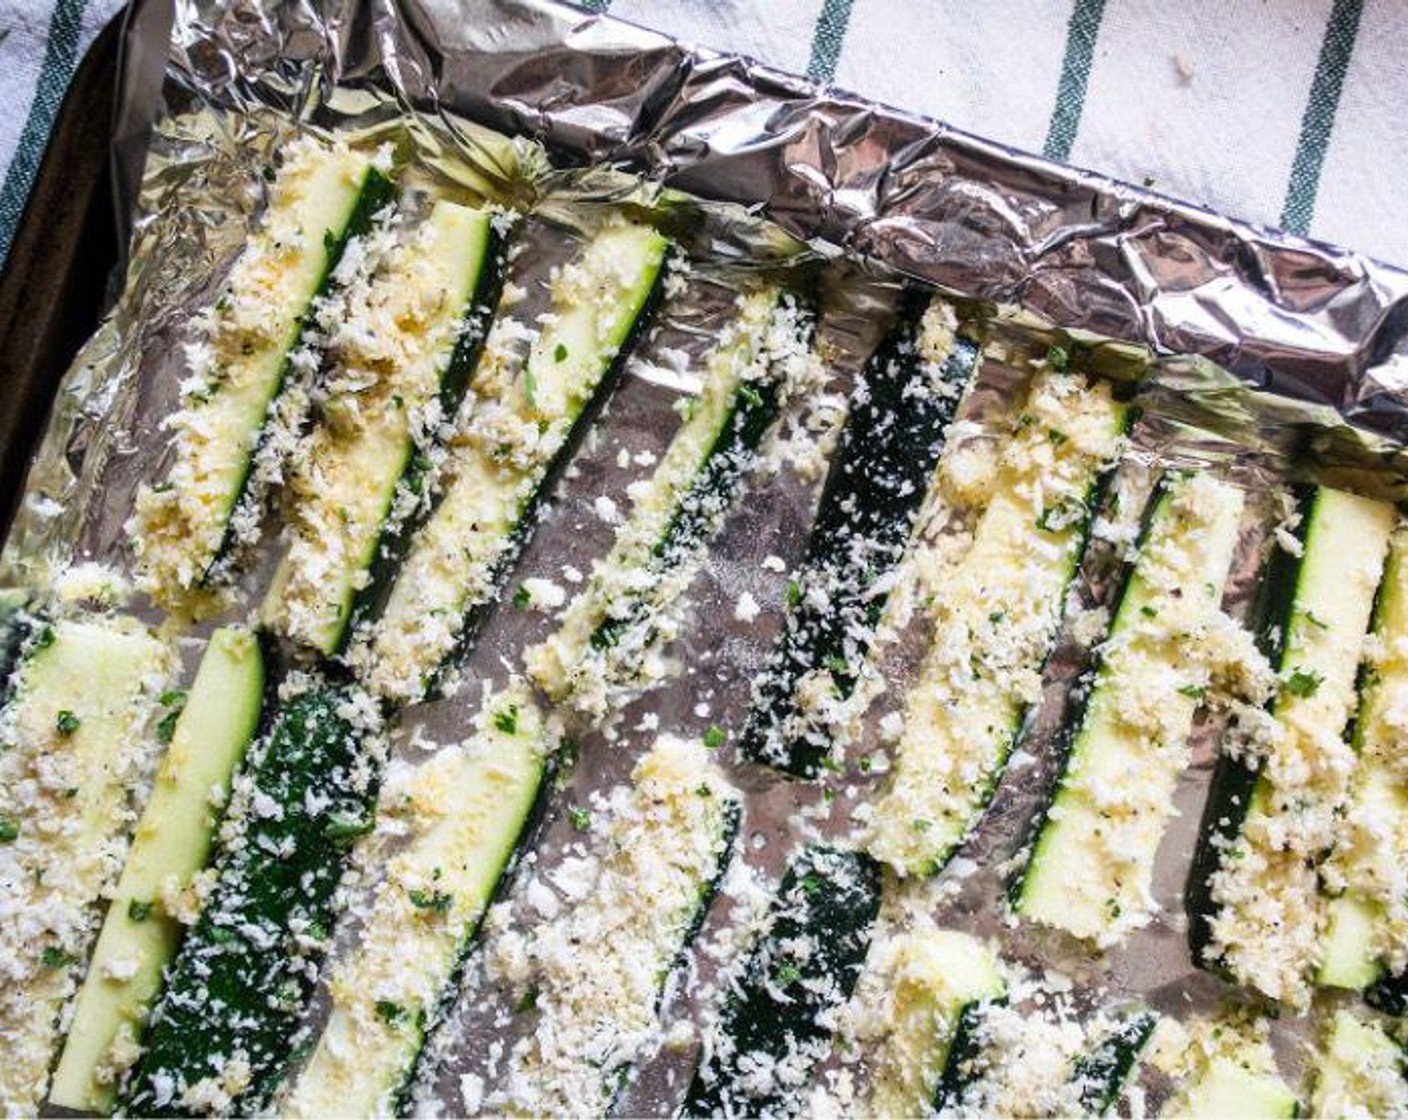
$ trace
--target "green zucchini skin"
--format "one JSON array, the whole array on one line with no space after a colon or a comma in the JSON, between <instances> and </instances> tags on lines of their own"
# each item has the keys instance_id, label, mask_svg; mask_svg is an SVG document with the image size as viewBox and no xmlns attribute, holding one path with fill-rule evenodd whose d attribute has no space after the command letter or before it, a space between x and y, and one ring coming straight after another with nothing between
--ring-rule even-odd
<instances>
[{"instance_id":1,"label":"green zucchini skin","mask_svg":"<svg viewBox=\"0 0 1408 1120\"><path fill-rule=\"evenodd\" d=\"M371 828L380 766L367 764L364 734L340 711L353 695L346 688L315 688L287 702L265 740L255 747L245 770L257 792L282 810L265 816L250 808L237 845L224 845L215 863L216 887L167 975L165 990L146 1031L144 1058L120 1092L121 1111L143 1115L192 1115L179 1099L185 1090L207 1078L217 1078L227 1057L242 1052L250 1069L249 1083L228 1105L233 1114L252 1114L264 1107L296 1054L298 1026L310 998L323 947L300 948L296 928L324 943L334 915L334 893L342 877L353 839Z\"/></svg>"},{"instance_id":2,"label":"green zucchini skin","mask_svg":"<svg viewBox=\"0 0 1408 1120\"><path fill-rule=\"evenodd\" d=\"M982 354L975 344L960 337L942 367L936 392L905 394L921 370L919 339L930 295L913 286L903 293L897 322L868 361L823 489L798 583L804 594L790 613L769 666L760 677L740 744L745 757L798 777L816 777L830 753L830 742L820 731L785 739L781 730L796 710L796 687L806 673L829 663L846 663L847 669L832 673L843 697L854 691L859 664L867 654L887 596L867 594L867 589L897 566L912 531L964 387L973 378ZM819 582L828 590L829 607L813 607L804 590Z\"/></svg>"},{"instance_id":3,"label":"green zucchini skin","mask_svg":"<svg viewBox=\"0 0 1408 1120\"><path fill-rule=\"evenodd\" d=\"M781 1110L786 1102L778 1095L755 1097L744 1090L739 1058L750 1053L763 1053L775 1058L823 1046L830 1031L816 1022L819 1014L849 999L858 979L880 903L880 871L877 863L862 853L818 845L805 849L789 866L772 907L773 923L749 954L739 984L724 1005L719 1030L727 1045L700 1064L688 1090L680 1115L767 1115ZM812 951L800 957L786 947L799 941L809 942Z\"/></svg>"},{"instance_id":4,"label":"green zucchini skin","mask_svg":"<svg viewBox=\"0 0 1408 1120\"><path fill-rule=\"evenodd\" d=\"M1105 1116L1118 1101L1131 1073L1152 1036L1158 1021L1153 1013L1145 1011L1132 1016L1105 1035L1095 1047L1075 1062L1074 1077L1078 1084L1080 1105L1087 1115Z\"/></svg>"},{"instance_id":5,"label":"green zucchini skin","mask_svg":"<svg viewBox=\"0 0 1408 1120\"><path fill-rule=\"evenodd\" d=\"M0 708L8 702L15 680L15 674L24 647L29 637L41 623L27 611L27 596L17 596L12 599L0 600Z\"/></svg>"},{"instance_id":6,"label":"green zucchini skin","mask_svg":"<svg viewBox=\"0 0 1408 1120\"><path fill-rule=\"evenodd\" d=\"M1221 851L1239 835L1248 814L1260 771L1226 754L1219 754L1211 779L1185 889L1185 906L1191 955L1196 966L1220 972L1219 963L1206 957L1212 942L1212 923L1218 908L1212 897L1212 879L1221 864ZM1286 636L1293 613L1301 559L1280 547L1272 552L1253 606L1252 616L1257 645L1277 672L1281 672ZM1295 491L1296 511L1301 515L1294 533L1303 544L1310 525L1316 489L1307 487Z\"/></svg>"},{"instance_id":7,"label":"green zucchini skin","mask_svg":"<svg viewBox=\"0 0 1408 1120\"><path fill-rule=\"evenodd\" d=\"M327 235L328 253L326 267L316 292L309 304L309 312L315 301L328 295L334 284L333 275L349 242L368 233L377 214L394 200L395 186L391 179L373 166L368 172L351 217L338 236ZM235 542L237 517L228 516L221 543L202 576L201 582L208 585L219 578L226 566ZM262 428L253 451L248 457L236 496L230 507L232 514L251 500L250 483L258 453L267 438L267 431ZM299 348L308 325L306 312L299 325L299 339L286 356L271 403L276 403L286 384L293 366L292 354Z\"/></svg>"},{"instance_id":8,"label":"green zucchini skin","mask_svg":"<svg viewBox=\"0 0 1408 1120\"><path fill-rule=\"evenodd\" d=\"M952 1041L934 1095L933 1112L941 1115L944 1110L961 1104L963 1096L978 1074L981 1049L981 1031L985 1010L994 1003L1005 1004L1006 999L994 1001L974 1001L963 1007L956 1021Z\"/></svg>"},{"instance_id":9,"label":"green zucchini skin","mask_svg":"<svg viewBox=\"0 0 1408 1120\"><path fill-rule=\"evenodd\" d=\"M782 411L784 387L778 377L743 384L735 394L729 412L705 464L679 502L652 553L652 560L664 570L685 561L713 535L723 511L727 508L764 437ZM590 637L591 647L598 650L613 647L624 633L644 617L649 608L642 602L629 616L605 620ZM815 326L815 306L808 298L800 302L804 309L805 341L808 345Z\"/></svg>"},{"instance_id":10,"label":"green zucchini skin","mask_svg":"<svg viewBox=\"0 0 1408 1120\"><path fill-rule=\"evenodd\" d=\"M440 399L443 416L455 416L472 381L506 279L508 238L491 224L486 252L486 262L462 320L462 328L440 384ZM416 530L428 515L429 509L422 509L389 532L383 532L369 571L369 582L356 595L338 646L338 654L345 649L352 635L365 620L375 617L384 604ZM419 450L414 449L401 483L419 495L429 466Z\"/></svg>"},{"instance_id":11,"label":"green zucchini skin","mask_svg":"<svg viewBox=\"0 0 1408 1120\"><path fill-rule=\"evenodd\" d=\"M550 499L561 476L618 385L625 367L642 338L648 333L663 301L665 284L675 249L667 251L638 315L592 395L582 409L539 484L525 503L508 544L494 568L494 593L471 605L455 648L429 675L423 698L429 700L437 698L447 676L468 654L475 644L480 630L501 599L504 585L535 531L539 513Z\"/></svg>"},{"instance_id":12,"label":"green zucchini skin","mask_svg":"<svg viewBox=\"0 0 1408 1120\"><path fill-rule=\"evenodd\" d=\"M1386 972L1366 988L1363 993L1365 1001L1372 1007L1388 1015L1400 1017L1408 1013L1408 972L1394 973Z\"/></svg>"},{"instance_id":13,"label":"green zucchini skin","mask_svg":"<svg viewBox=\"0 0 1408 1120\"><path fill-rule=\"evenodd\" d=\"M683 936L680 951L672 965L672 969L684 963L690 948L700 931L710 908L721 890L737 847L742 821L742 802L734 800L727 805L720 835L720 855L715 873L702 888L692 919ZM664 999L663 987L659 998Z\"/></svg>"}]
</instances>

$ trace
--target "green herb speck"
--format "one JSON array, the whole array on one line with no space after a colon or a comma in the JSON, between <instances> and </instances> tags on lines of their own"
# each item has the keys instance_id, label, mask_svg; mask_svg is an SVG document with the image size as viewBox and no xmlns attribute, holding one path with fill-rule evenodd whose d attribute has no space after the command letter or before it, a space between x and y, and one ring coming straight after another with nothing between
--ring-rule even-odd
<instances>
[{"instance_id":1,"label":"green herb speck","mask_svg":"<svg viewBox=\"0 0 1408 1120\"><path fill-rule=\"evenodd\" d=\"M374 1006L377 1016L390 1026L395 1027L400 1025L407 1017L406 1009L395 1002L383 999L376 1001Z\"/></svg>"},{"instance_id":2,"label":"green herb speck","mask_svg":"<svg viewBox=\"0 0 1408 1120\"><path fill-rule=\"evenodd\" d=\"M505 709L496 712L493 717L493 723L496 729L505 734L515 734L518 727L518 718L519 710L515 704Z\"/></svg>"},{"instance_id":3,"label":"green herb speck","mask_svg":"<svg viewBox=\"0 0 1408 1120\"><path fill-rule=\"evenodd\" d=\"M419 889L412 889L407 892L411 902L419 909L442 914L448 912L454 899L449 893L438 890L430 891Z\"/></svg>"},{"instance_id":4,"label":"green herb speck","mask_svg":"<svg viewBox=\"0 0 1408 1120\"><path fill-rule=\"evenodd\" d=\"M1315 694L1324 679L1322 675L1313 671L1305 671L1297 668L1282 684L1283 691L1299 698L1306 698Z\"/></svg>"}]
</instances>

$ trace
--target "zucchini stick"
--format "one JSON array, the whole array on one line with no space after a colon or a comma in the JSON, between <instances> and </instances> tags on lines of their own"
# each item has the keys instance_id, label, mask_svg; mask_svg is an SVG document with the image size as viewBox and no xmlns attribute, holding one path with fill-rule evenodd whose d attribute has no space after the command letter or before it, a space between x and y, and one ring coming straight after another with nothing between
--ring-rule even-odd
<instances>
[{"instance_id":1,"label":"zucchini stick","mask_svg":"<svg viewBox=\"0 0 1408 1120\"><path fill-rule=\"evenodd\" d=\"M165 989L142 1040L146 1051L118 1095L124 1112L145 1114L255 1113L269 1100L294 1055L298 1027L307 1007L335 913L336 895L354 838L370 830L383 753L378 708L364 692L310 682L293 687L286 681L284 691L293 693L280 708L270 731L251 750L224 825L212 892L167 974Z\"/></svg>"},{"instance_id":2,"label":"zucchini stick","mask_svg":"<svg viewBox=\"0 0 1408 1120\"><path fill-rule=\"evenodd\" d=\"M783 633L768 667L755 683L755 697L741 740L743 755L800 777L814 777L831 753L832 731L822 717L829 705L808 705L812 695L847 698L855 687L860 665L869 653L887 597L887 581L906 549L963 393L977 376L981 355L977 345L956 335L952 309L913 288L903 298L897 323L867 363L821 496Z\"/></svg>"},{"instance_id":3,"label":"zucchini stick","mask_svg":"<svg viewBox=\"0 0 1408 1120\"><path fill-rule=\"evenodd\" d=\"M1171 815L1175 783L1188 761L1187 737L1209 678L1208 658L1199 656L1199 642L1207 642L1237 542L1244 497L1241 490L1203 475L1165 476L1151 500L1141 538L1125 569L1124 584L1095 670L1084 682L1064 738L1064 766L1013 899L1014 910L1026 917L1104 946L1116 943L1151 917L1153 861Z\"/></svg>"},{"instance_id":4,"label":"zucchini stick","mask_svg":"<svg viewBox=\"0 0 1408 1120\"><path fill-rule=\"evenodd\" d=\"M85 959L98 923L97 903L112 884L126 852L130 785L139 781L152 744L149 727L172 668L170 650L133 620L119 617L39 622L24 647L14 694L1 717L5 747L0 753L0 941L0 1035L6 1042L0 1068L0 1114L34 1115L48 1085L50 1067L60 1042L59 1015L77 987L76 967Z\"/></svg>"},{"instance_id":5,"label":"zucchini stick","mask_svg":"<svg viewBox=\"0 0 1408 1120\"><path fill-rule=\"evenodd\" d=\"M678 628L672 610L682 599L703 558L708 541L741 494L745 475L755 463L758 447L780 412L805 363L812 318L787 291L773 285L739 296L739 313L705 359L704 383L654 474L634 498L631 515L619 531L610 553L595 565L587 587L569 604L559 631L526 655L530 674L555 703L567 702L598 720L626 702L662 674L656 655Z\"/></svg>"},{"instance_id":6,"label":"zucchini stick","mask_svg":"<svg viewBox=\"0 0 1408 1120\"><path fill-rule=\"evenodd\" d=\"M1347 799L1354 752L1343 737L1354 707L1356 678L1394 517L1392 506L1323 487L1302 494L1296 555L1280 548L1263 583L1260 608L1262 644L1278 677L1268 717L1252 723L1249 742L1226 738L1213 778L1186 892L1193 955L1197 964L1221 969L1272 998L1299 1005L1307 1001L1322 934L1324 902L1319 893L1315 864L1331 848Z\"/></svg>"},{"instance_id":7,"label":"zucchini stick","mask_svg":"<svg viewBox=\"0 0 1408 1120\"><path fill-rule=\"evenodd\" d=\"M551 312L544 318L527 358L509 384L485 387L490 399L481 399L446 463L450 479L437 507L415 533L383 610L356 630L347 658L372 692L394 703L412 702L426 695L454 650L466 641L476 613L493 602L507 570L532 531L531 514L590 418L592 401L601 401L653 306L669 243L651 228L618 220L602 226L575 262L556 273ZM481 360L501 361L491 344Z\"/></svg>"},{"instance_id":8,"label":"zucchini stick","mask_svg":"<svg viewBox=\"0 0 1408 1120\"><path fill-rule=\"evenodd\" d=\"M137 1055L142 1023L183 934L181 917L191 908L192 877L206 865L213 835L235 772L258 728L264 685L263 659L256 636L244 629L222 629L213 633L188 696L168 696L168 714L159 727L174 719L170 741L108 909L85 980L77 998L69 1032L49 1097L51 1104L82 1111L111 1112L119 1075Z\"/></svg>"},{"instance_id":9,"label":"zucchini stick","mask_svg":"<svg viewBox=\"0 0 1408 1120\"><path fill-rule=\"evenodd\" d=\"M477 356L498 284L497 242L492 215L441 199L369 275L350 285L343 298L345 319L328 339L320 417L306 444L294 455L287 549L264 602L263 616L280 632L329 656L339 651L359 609L378 597L374 578L399 529L419 505L427 467L447 418L453 416Z\"/></svg>"},{"instance_id":10,"label":"zucchini stick","mask_svg":"<svg viewBox=\"0 0 1408 1120\"><path fill-rule=\"evenodd\" d=\"M868 835L869 852L901 874L934 874L947 863L979 818L1000 778L1027 710L1040 696L1042 670L1063 614L1069 585L1078 567L1104 475L1122 446L1130 411L1113 397L1111 387L1071 373L1038 374L1019 419L1019 430L1004 454L992 496L976 528L971 548L933 603L933 634L916 682L910 687L890 781L876 803Z\"/></svg>"},{"instance_id":11,"label":"zucchini stick","mask_svg":"<svg viewBox=\"0 0 1408 1120\"><path fill-rule=\"evenodd\" d=\"M174 458L163 483L144 487L137 496L133 528L135 553L147 589L163 604L175 607L220 570L237 544L249 542L257 530L264 486L274 475L308 406L308 386L319 365L309 329L317 301L332 288L347 243L368 231L373 217L389 199L392 188L373 158L340 142L330 145L309 137L291 144L270 189L270 202L264 221L232 268L213 307L198 322L198 337L186 347L191 372L182 386L182 407L167 423L174 431ZM267 460L264 469L256 470L256 459Z\"/></svg>"}]
</instances>

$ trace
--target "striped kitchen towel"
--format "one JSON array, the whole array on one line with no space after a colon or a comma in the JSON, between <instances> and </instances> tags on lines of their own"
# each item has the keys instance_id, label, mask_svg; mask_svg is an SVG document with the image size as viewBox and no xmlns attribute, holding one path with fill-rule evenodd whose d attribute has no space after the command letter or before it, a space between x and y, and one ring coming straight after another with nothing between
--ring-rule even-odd
<instances>
[{"instance_id":1,"label":"striped kitchen towel","mask_svg":"<svg viewBox=\"0 0 1408 1120\"><path fill-rule=\"evenodd\" d=\"M692 42L750 56L898 107L913 109L980 135L1104 173L1244 219L1347 245L1386 260L1408 265L1408 54L1402 47L1408 13L1402 0L965 0L598 0L592 7Z\"/></svg>"},{"instance_id":2,"label":"striped kitchen towel","mask_svg":"<svg viewBox=\"0 0 1408 1120\"><path fill-rule=\"evenodd\" d=\"M1385 259L1408 264L1408 224L1400 216L1408 197L1408 55L1400 45L1408 14L1402 0L1085 0L596 0L586 5L715 49L735 51L1022 148L1104 172L1243 218L1344 244ZM119 0L0 0L0 95L8 111L0 121L0 259L6 253L63 91L81 52Z\"/></svg>"},{"instance_id":3,"label":"striped kitchen towel","mask_svg":"<svg viewBox=\"0 0 1408 1120\"><path fill-rule=\"evenodd\" d=\"M101 28L121 8L121 0L0 0L0 129L0 166L5 170L0 185L0 263L6 257L63 96L79 60Z\"/></svg>"}]
</instances>

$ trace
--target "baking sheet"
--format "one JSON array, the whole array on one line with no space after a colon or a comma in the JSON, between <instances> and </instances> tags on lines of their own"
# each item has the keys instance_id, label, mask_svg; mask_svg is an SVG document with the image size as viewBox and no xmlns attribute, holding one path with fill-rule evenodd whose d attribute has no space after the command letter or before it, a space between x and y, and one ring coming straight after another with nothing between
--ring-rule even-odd
<instances>
[{"instance_id":1,"label":"baking sheet","mask_svg":"<svg viewBox=\"0 0 1408 1120\"><path fill-rule=\"evenodd\" d=\"M350 2L330 5L182 0L139 197L126 292L68 375L3 557L4 578L38 586L75 559L129 567L124 526L137 483L156 474L165 448L153 434L174 400L183 331L259 215L263 168L291 130L339 128L370 144L394 142L419 181L459 195L527 209L560 225L520 259L524 286L538 285L582 212L608 204L650 208L690 252L701 280L668 310L576 459L513 577L561 579L565 558L584 572L611 542L593 502L603 492L627 508L626 486L645 471L639 451L660 452L676 419L667 350L697 357L707 343L718 293L755 270L824 272L822 343L831 380L825 398L796 402L793 428L824 429L883 325L901 273L927 280L951 296L988 346L983 388L972 404L976 435L1055 340L1085 369L1147 384L1128 475L1136 493L1155 462L1204 463L1259 491L1306 475L1396 498L1403 493L1408 414L1402 357L1408 275L1355 254L1274 235L1022 154L727 56L695 50L626 24L546 3ZM741 726L750 684L779 626L787 572L801 557L817 481L789 467L758 479L723 527L691 592L695 607L674 651L684 671L628 710L610 735L584 735L569 787L555 797L537 853L541 871L574 843L565 808L622 779L655 732ZM1188 966L1177 895L1205 787L1214 728L1206 729L1178 797L1182 815L1160 858L1159 891L1166 915L1104 962L1082 962L1053 940L1002 923L1000 866L1018 847L1041 783L1009 780L958 868L939 884L944 919L998 936L1013 959L1074 970L1082 998L1143 998L1165 1011L1212 1010L1231 989ZM878 775L849 770L827 819L796 811L820 801L819 789L728 763L749 798L739 858L765 881L778 870L799 830L839 836ZM403 758L466 734L483 680L500 680L553 621L540 613L500 610L490 617L453 696L406 711L394 735ZM460 1111L460 1075L482 1069L514 995L492 990L471 966L461 1003L433 1044L441 1063L427 1068L418 1105ZM1017 766L1050 775L1052 730L1083 654L1066 639ZM667 1113L692 1057L662 1053L622 1101L627 1113ZM889 687L867 718L851 762L876 749L878 721L913 667L902 640L884 663ZM272 528L242 582L234 616L259 601L275 550ZM1250 528L1229 602L1239 608L1251 586L1260 534ZM1300 1067L1305 1021L1287 1018L1273 1028L1291 1070ZM692 964L711 975L709 950L731 918L716 905ZM1079 592L1097 602L1112 557L1095 550ZM752 624L734 619L733 606L746 591L765 608ZM140 133L142 98L125 101L120 135ZM689 986L668 1005L669 1015L704 1012Z\"/></svg>"}]
</instances>

